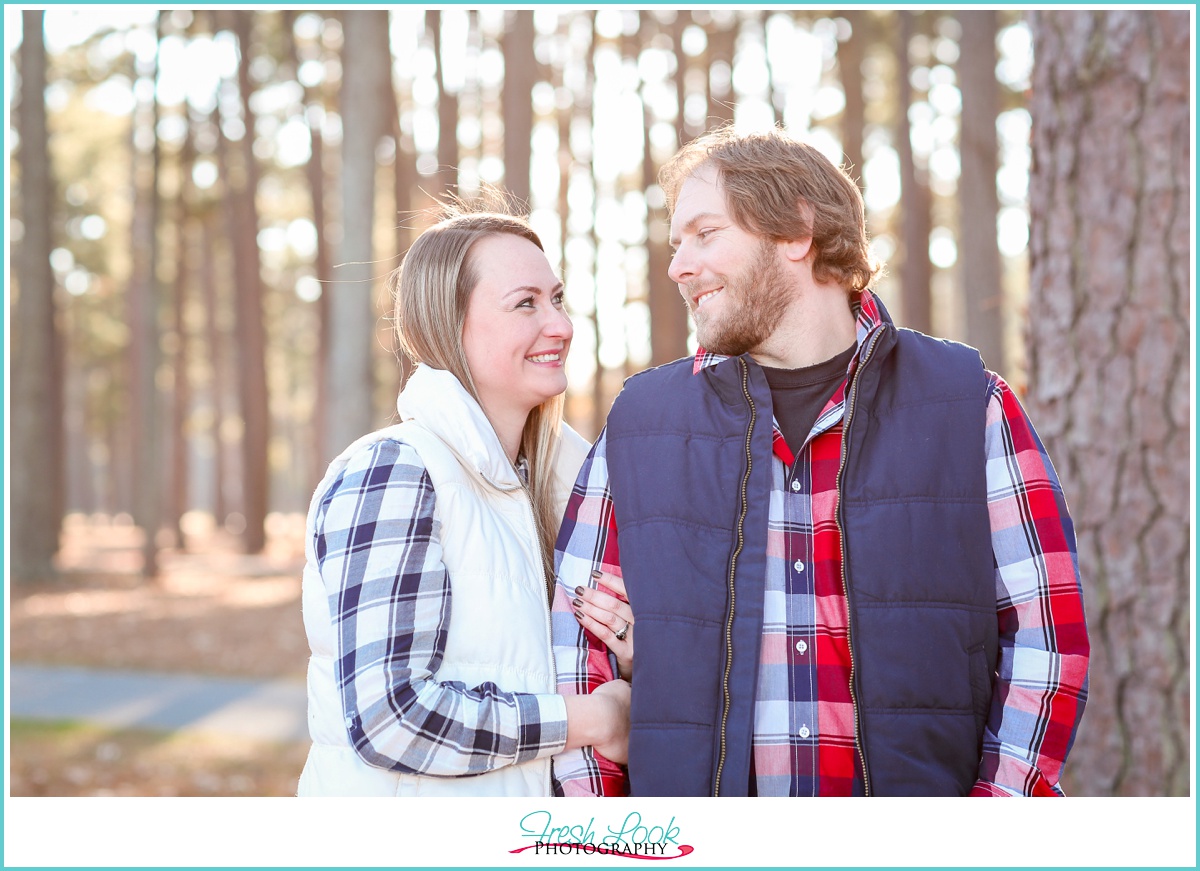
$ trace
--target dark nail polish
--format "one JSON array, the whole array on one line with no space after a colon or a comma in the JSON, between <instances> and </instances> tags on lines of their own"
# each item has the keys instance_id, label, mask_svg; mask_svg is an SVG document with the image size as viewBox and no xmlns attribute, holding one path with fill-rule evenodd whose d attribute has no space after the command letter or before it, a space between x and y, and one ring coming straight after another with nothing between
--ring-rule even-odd
<instances>
[{"instance_id":1,"label":"dark nail polish","mask_svg":"<svg viewBox=\"0 0 1200 871\"><path fill-rule=\"evenodd\" d=\"M601 570L592 570L591 575L594 579L598 579L603 576Z\"/></svg>"},{"instance_id":2,"label":"dark nail polish","mask_svg":"<svg viewBox=\"0 0 1200 871\"><path fill-rule=\"evenodd\" d=\"M580 611L574 609L573 613L576 619L578 620L582 620L582 615Z\"/></svg>"},{"instance_id":3,"label":"dark nail polish","mask_svg":"<svg viewBox=\"0 0 1200 871\"><path fill-rule=\"evenodd\" d=\"M577 608L582 607L584 603L581 599L577 598L572 601L573 605Z\"/></svg>"},{"instance_id":4,"label":"dark nail polish","mask_svg":"<svg viewBox=\"0 0 1200 871\"><path fill-rule=\"evenodd\" d=\"M582 595L585 589L581 586L577 586L574 591L576 595Z\"/></svg>"}]
</instances>

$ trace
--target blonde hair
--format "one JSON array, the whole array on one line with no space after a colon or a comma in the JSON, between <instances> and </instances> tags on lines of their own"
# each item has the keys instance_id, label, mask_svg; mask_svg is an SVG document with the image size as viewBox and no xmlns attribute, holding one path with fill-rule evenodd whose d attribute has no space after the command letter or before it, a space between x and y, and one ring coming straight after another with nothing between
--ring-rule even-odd
<instances>
[{"instance_id":1,"label":"blonde hair","mask_svg":"<svg viewBox=\"0 0 1200 871\"><path fill-rule=\"evenodd\" d=\"M416 363L450 371L478 403L479 399L461 342L469 299L479 279L478 266L470 252L477 241L489 236L508 234L528 240L544 251L539 236L524 218L498 212L463 212L460 205L446 207L449 216L420 234L388 281L394 301L395 327L401 350ZM560 433L565 399L561 393L531 410L522 433L520 449L528 464L530 494L548 591L553 578L554 547L560 521L555 505L554 458Z\"/></svg>"}]
</instances>

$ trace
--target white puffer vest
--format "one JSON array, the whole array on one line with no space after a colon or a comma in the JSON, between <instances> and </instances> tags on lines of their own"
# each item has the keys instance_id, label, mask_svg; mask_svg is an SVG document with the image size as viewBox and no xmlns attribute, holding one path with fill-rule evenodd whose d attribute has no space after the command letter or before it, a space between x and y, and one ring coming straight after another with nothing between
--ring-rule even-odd
<instances>
[{"instance_id":1,"label":"white puffer vest","mask_svg":"<svg viewBox=\"0 0 1200 871\"><path fill-rule=\"evenodd\" d=\"M415 448L428 471L435 491L435 515L441 526L441 545L451 587L452 606L443 663L436 676L439 681L461 681L471 688L490 681L506 692L554 693L556 684L545 583L530 499L482 409L451 373L419 365L396 401L402 423L363 436L333 461L315 493L309 508L302 593L304 623L312 652L308 672L309 729L313 742L298 788L298 795L396 796L401 795L461 796L474 795L547 796L551 792L549 756L462 778L407 775L365 764L350 745L335 675L337 645L326 588L316 565L314 533L319 503L353 455L383 439L395 439ZM589 445L565 423L554 460L557 513L560 518Z\"/></svg>"}]
</instances>

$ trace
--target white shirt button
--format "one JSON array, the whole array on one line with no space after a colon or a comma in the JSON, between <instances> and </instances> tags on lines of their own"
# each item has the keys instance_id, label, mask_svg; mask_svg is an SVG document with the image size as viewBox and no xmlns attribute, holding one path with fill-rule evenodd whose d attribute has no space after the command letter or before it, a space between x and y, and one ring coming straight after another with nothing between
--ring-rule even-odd
<instances>
[{"instance_id":1,"label":"white shirt button","mask_svg":"<svg viewBox=\"0 0 1200 871\"><path fill-rule=\"evenodd\" d=\"M800 480L794 479L791 484L792 491L797 492L801 490L801 485Z\"/></svg>"},{"instance_id":2,"label":"white shirt button","mask_svg":"<svg viewBox=\"0 0 1200 871\"><path fill-rule=\"evenodd\" d=\"M811 733L807 726L803 726L798 730L798 734L803 740L809 737Z\"/></svg>"},{"instance_id":3,"label":"white shirt button","mask_svg":"<svg viewBox=\"0 0 1200 871\"><path fill-rule=\"evenodd\" d=\"M795 646L797 650L800 654L804 654L807 651L808 647L807 643L803 640L798 640Z\"/></svg>"},{"instance_id":4,"label":"white shirt button","mask_svg":"<svg viewBox=\"0 0 1200 871\"><path fill-rule=\"evenodd\" d=\"M805 567L803 561L798 560L793 563L794 569L798 572L802 572Z\"/></svg>"}]
</instances>

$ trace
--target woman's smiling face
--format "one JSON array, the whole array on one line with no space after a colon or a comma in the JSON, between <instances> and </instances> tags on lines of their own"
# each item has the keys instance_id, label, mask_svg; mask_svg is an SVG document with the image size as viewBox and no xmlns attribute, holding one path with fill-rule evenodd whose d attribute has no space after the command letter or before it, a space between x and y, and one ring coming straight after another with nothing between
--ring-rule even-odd
<instances>
[{"instance_id":1,"label":"woman's smiling face","mask_svg":"<svg viewBox=\"0 0 1200 871\"><path fill-rule=\"evenodd\" d=\"M533 408L565 391L567 382L563 367L573 336L572 324L563 306L563 288L542 250L528 240L512 234L502 233L481 238L470 250L470 268L478 279L468 302L462 338L467 363L482 406L495 426L497 417L527 416Z\"/></svg>"}]
</instances>

